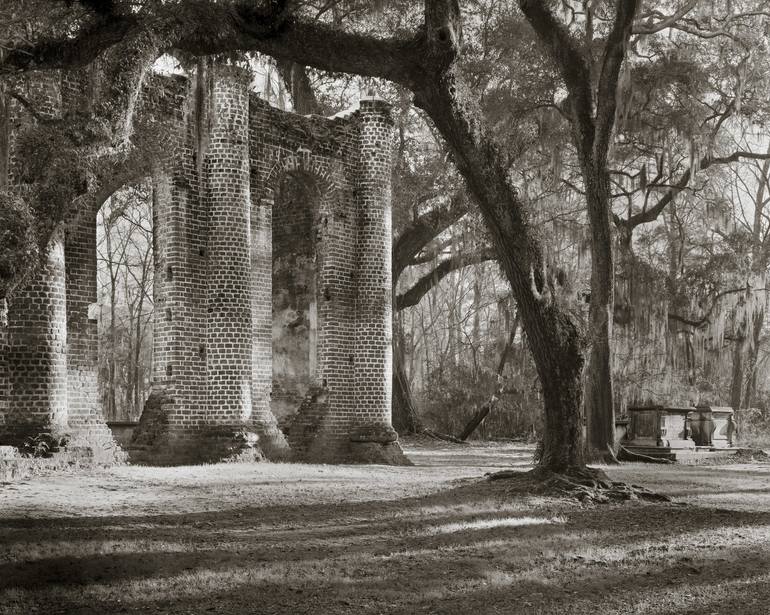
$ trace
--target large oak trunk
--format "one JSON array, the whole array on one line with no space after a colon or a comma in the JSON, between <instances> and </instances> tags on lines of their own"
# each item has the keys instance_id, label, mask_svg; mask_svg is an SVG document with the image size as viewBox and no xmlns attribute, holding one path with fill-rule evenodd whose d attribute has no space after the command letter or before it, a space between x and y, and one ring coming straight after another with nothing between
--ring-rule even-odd
<instances>
[{"instance_id":1,"label":"large oak trunk","mask_svg":"<svg viewBox=\"0 0 770 615\"><path fill-rule=\"evenodd\" d=\"M453 150L456 164L468 183L469 189L477 201L488 228L501 266L510 283L517 303L543 391L545 430L540 465L549 470L560 472L583 467L585 463L584 446L584 421L581 378L584 365L585 339L577 320L561 302L556 288L552 287L543 260L543 246L537 229L508 179L495 143L486 131L475 99L465 83L456 76L456 67L450 67L435 86L421 89L415 99L416 104L426 110Z\"/></svg>"},{"instance_id":2,"label":"large oak trunk","mask_svg":"<svg viewBox=\"0 0 770 615\"><path fill-rule=\"evenodd\" d=\"M587 451L589 460L605 459L610 451L615 451L616 446L612 367L612 339L614 300L614 269L609 198L609 181L606 169L596 169L595 164L587 161L583 166L586 183L587 206L592 237L591 259L592 267L588 341L590 347L586 369L585 386L585 411L587 419Z\"/></svg>"}]
</instances>

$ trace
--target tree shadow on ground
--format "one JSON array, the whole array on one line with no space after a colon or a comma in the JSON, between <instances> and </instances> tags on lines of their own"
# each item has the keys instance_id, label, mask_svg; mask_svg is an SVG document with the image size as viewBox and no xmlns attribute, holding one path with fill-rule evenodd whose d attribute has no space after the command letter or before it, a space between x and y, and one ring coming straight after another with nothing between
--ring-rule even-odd
<instances>
[{"instance_id":1,"label":"tree shadow on ground","mask_svg":"<svg viewBox=\"0 0 770 615\"><path fill-rule=\"evenodd\" d=\"M528 613L660 613L674 604L687 608L686 594L703 605L719 602L713 593L720 584L744 582L752 588L770 564L770 549L765 540L770 527L770 513L662 504L635 503L586 507L555 499L518 497L484 483L473 482L431 496L361 503L255 507L182 514L4 520L0 532L4 553L0 562L0 613L15 613L33 606L56 613L153 612L184 613L218 612L225 613ZM634 604L643 610L622 610Z\"/></svg>"}]
</instances>

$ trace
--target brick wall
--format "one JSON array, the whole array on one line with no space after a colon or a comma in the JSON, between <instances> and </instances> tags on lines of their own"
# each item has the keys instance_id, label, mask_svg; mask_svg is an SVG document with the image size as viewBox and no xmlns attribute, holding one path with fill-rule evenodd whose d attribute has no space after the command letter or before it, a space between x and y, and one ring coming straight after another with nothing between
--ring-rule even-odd
<instances>
[{"instance_id":1,"label":"brick wall","mask_svg":"<svg viewBox=\"0 0 770 615\"><path fill-rule=\"evenodd\" d=\"M304 370L307 387L293 391L290 404L301 407L289 428L289 438L295 457L326 461L340 460L347 455L348 433L355 416L352 354L354 347L355 281L357 223L355 190L357 137L358 128L356 116L333 118L301 117L274 109L257 99L251 99L252 190L263 208L273 210L272 257L278 275L273 280L273 296L277 298L293 295L301 287L303 312L307 310L305 337L298 346L309 352ZM282 264L292 266L299 263L307 265L302 271L289 271L290 275L280 275ZM282 314L280 309L273 314L273 329L278 332L284 328ZM273 365L277 384L286 384L280 360ZM295 210L304 204L290 202L298 197L305 202L306 213L299 218ZM280 396L286 392L276 388L273 392L276 405L287 406ZM302 197L296 189L299 180L307 187ZM299 392L306 393L304 399L298 400ZM288 229L285 220L293 223Z\"/></svg>"},{"instance_id":2,"label":"brick wall","mask_svg":"<svg viewBox=\"0 0 770 615\"><path fill-rule=\"evenodd\" d=\"M68 386L66 352L67 339L66 320L66 300L63 232L56 232L46 248L46 255L34 278L15 293L9 305L7 360L9 385L8 390L8 408L4 428L4 440L18 445L27 437L43 433L63 434L67 432L67 394Z\"/></svg>"}]
</instances>

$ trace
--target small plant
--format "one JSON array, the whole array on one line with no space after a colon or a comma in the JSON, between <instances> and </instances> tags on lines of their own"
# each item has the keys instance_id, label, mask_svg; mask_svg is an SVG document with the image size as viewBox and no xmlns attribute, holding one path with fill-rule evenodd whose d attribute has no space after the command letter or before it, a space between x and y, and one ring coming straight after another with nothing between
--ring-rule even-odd
<instances>
[{"instance_id":1,"label":"small plant","mask_svg":"<svg viewBox=\"0 0 770 615\"><path fill-rule=\"evenodd\" d=\"M29 437L25 440L22 451L26 454L33 457L49 457L55 452L66 445L69 440L69 435L56 436L44 432Z\"/></svg>"}]
</instances>

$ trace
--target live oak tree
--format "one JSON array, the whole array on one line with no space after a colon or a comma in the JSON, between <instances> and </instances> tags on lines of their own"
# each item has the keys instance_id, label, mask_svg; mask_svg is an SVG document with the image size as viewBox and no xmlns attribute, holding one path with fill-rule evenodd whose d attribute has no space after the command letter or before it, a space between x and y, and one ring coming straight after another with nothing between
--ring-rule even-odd
<instances>
[{"instance_id":1,"label":"live oak tree","mask_svg":"<svg viewBox=\"0 0 770 615\"><path fill-rule=\"evenodd\" d=\"M612 384L611 344L614 306L614 273L611 218L611 196L609 172L609 152L612 141L618 102L618 81L638 4L636 0L618 0L609 30L604 33L597 58L592 54L597 42L594 38L594 15L591 3L585 3L584 28L584 42L576 38L545 2L521 0L519 5L542 42L548 49L562 76L568 95L564 106L572 127L572 139L576 150L582 176L591 237L591 288L588 337L589 345L585 394L589 456L595 457L613 453L615 446L615 427Z\"/></svg>"},{"instance_id":2,"label":"live oak tree","mask_svg":"<svg viewBox=\"0 0 770 615\"><path fill-rule=\"evenodd\" d=\"M627 59L623 66L616 87L602 89L606 54L613 41L608 29L612 16L607 3L555 4L569 10L561 21L536 2L521 5L561 72L567 94L558 106L572 128L574 152L566 152L574 161L556 155L560 168L576 165L578 172L564 182L586 201L592 231L591 358L597 360L600 370L588 365L586 383L590 448L600 453L612 429L612 401L626 394L625 388L614 392L613 373L618 371L613 348L613 320L628 326L628 313L644 313L644 305L629 305L627 292L621 298L621 304L611 311L604 309L612 306L612 252L606 215L610 214L620 260L621 279L632 277L637 258L632 254L634 229L656 222L682 196L694 195L706 169L762 160L767 156L748 147L725 147L724 134L738 134L746 128L736 125L735 118L761 125L767 116L767 58L764 35L768 14L759 3L748 1L733 3L707 3L692 1L672 5L667 15L651 4L640 8L625 42ZM596 156L595 146L590 152L582 135L591 134L589 121L582 121L574 102L581 99L595 105L597 115L603 103L613 105L607 97L617 99L614 110L615 138L603 144L604 159L603 181L608 181L603 207L590 207L598 202L591 189L591 169L585 164ZM596 234L597 228L603 229L603 240ZM629 339L635 348L641 340ZM605 272L597 277L597 266ZM609 318L597 318L609 311Z\"/></svg>"},{"instance_id":3,"label":"live oak tree","mask_svg":"<svg viewBox=\"0 0 770 615\"><path fill-rule=\"evenodd\" d=\"M621 294L614 315L624 329L658 301L663 313L663 347L678 348L677 335L689 341L711 335L722 341L720 321L735 293L729 293L715 303L713 298L740 285L722 268L726 286L715 285L714 291L705 293L688 286L687 260L681 258L683 243L679 236L697 236L705 230L681 214L695 209L703 219L716 201L729 210L740 205L735 198L729 203L730 189L718 180L725 171L742 175L754 168L760 169L768 156L761 138L750 144L744 137L748 131L762 133L768 117L768 61L765 32L768 14L762 3L746 0L732 3L685 2L665 16L650 10L640 15L633 28L628 61L620 77L617 127L610 172L615 205L612 215L618 238L617 249L622 283L617 286ZM665 287L658 297L651 286L645 290L636 271L653 263L640 261L634 246L665 226L672 231L667 238L670 251ZM743 355L751 365L753 335L743 335L739 326L735 348L735 380L742 380L740 365ZM690 296L697 292L705 307L700 314L673 306L678 299L669 289ZM760 276L768 265L752 255L752 269L743 278ZM640 341L623 333L619 336L622 344L631 343L631 353L639 355ZM686 350L690 366L688 380L693 378L692 349ZM615 397L629 399L628 387L622 387ZM668 326L664 302L672 302ZM629 296L628 283L638 288ZM756 313L758 323L762 321L763 310ZM633 303L641 298L648 306ZM755 289L765 285L753 282ZM651 330L647 321L641 327ZM666 379L673 370L666 368Z\"/></svg>"}]
</instances>

